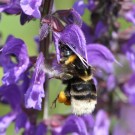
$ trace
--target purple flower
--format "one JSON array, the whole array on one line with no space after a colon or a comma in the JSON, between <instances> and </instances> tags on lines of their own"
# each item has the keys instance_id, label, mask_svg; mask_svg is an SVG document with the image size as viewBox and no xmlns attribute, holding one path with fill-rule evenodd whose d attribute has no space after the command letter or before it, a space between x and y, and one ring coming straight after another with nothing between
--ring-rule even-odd
<instances>
[{"instance_id":1,"label":"purple flower","mask_svg":"<svg viewBox=\"0 0 135 135\"><path fill-rule=\"evenodd\" d=\"M64 22L68 25L73 24L78 25L80 28L82 25L82 20L80 14L77 14L79 13L74 10L74 9L71 9L67 10L59 10L53 13L54 16L58 16L59 19ZM59 31L57 30L61 31L61 24L60 24L56 21L60 21L55 18L57 17L53 18L52 18L55 23L57 26L58 27L59 25L59 29L56 30ZM63 27L62 28L63 30Z\"/></svg>"},{"instance_id":2,"label":"purple flower","mask_svg":"<svg viewBox=\"0 0 135 135\"><path fill-rule=\"evenodd\" d=\"M3 4L0 5L0 12L5 12L11 14L17 14L21 12L20 4L20 0L8 0L10 1L7 0L7 3Z\"/></svg>"},{"instance_id":3,"label":"purple flower","mask_svg":"<svg viewBox=\"0 0 135 135\"><path fill-rule=\"evenodd\" d=\"M58 33L53 33L53 36L54 40L53 38L55 46L56 56L58 63L60 61L60 57L59 44L60 34Z\"/></svg>"},{"instance_id":4,"label":"purple flower","mask_svg":"<svg viewBox=\"0 0 135 135\"><path fill-rule=\"evenodd\" d=\"M87 135L87 129L84 121L82 121L84 120L77 116L71 116L69 117L68 118L65 122L65 124L64 124L62 129L61 134L64 134L62 135L69 133L77 133L83 135Z\"/></svg>"},{"instance_id":5,"label":"purple flower","mask_svg":"<svg viewBox=\"0 0 135 135\"><path fill-rule=\"evenodd\" d=\"M45 132L46 132L46 126L42 124L44 123L38 123L38 124L36 123L37 119L36 120L37 116L37 111L32 109L27 109L23 107L22 106L22 110L19 112L17 112L17 114L16 118L14 122L15 122L15 127L16 133L18 133L22 127L24 130L23 135L37 135L39 132L39 134Z\"/></svg>"},{"instance_id":6,"label":"purple flower","mask_svg":"<svg viewBox=\"0 0 135 135\"><path fill-rule=\"evenodd\" d=\"M5 12L9 14L21 14L21 16L20 20L22 25L27 21L30 21L33 17L35 18L39 18L37 19L41 18L41 14L39 10L39 8L41 5L42 0L12 0L5 2L6 3L0 5L0 12Z\"/></svg>"},{"instance_id":7,"label":"purple flower","mask_svg":"<svg viewBox=\"0 0 135 135\"><path fill-rule=\"evenodd\" d=\"M20 5L24 13L30 16L32 16L36 18L40 18L41 16L39 9L39 8L41 5L42 0L20 0Z\"/></svg>"},{"instance_id":8,"label":"purple flower","mask_svg":"<svg viewBox=\"0 0 135 135\"><path fill-rule=\"evenodd\" d=\"M17 134L21 128L25 128L26 125L28 121L28 116L26 115L27 114L21 111L16 117L15 122L15 130Z\"/></svg>"},{"instance_id":9,"label":"purple flower","mask_svg":"<svg viewBox=\"0 0 135 135\"><path fill-rule=\"evenodd\" d=\"M35 68L31 81L31 83L25 95L25 104L27 108L31 108L31 107L35 109L41 110L41 106L42 98L45 96L44 91L43 85L45 80L45 74L43 70L44 66L44 58L42 53L40 53L39 58L38 56Z\"/></svg>"},{"instance_id":10,"label":"purple flower","mask_svg":"<svg viewBox=\"0 0 135 135\"><path fill-rule=\"evenodd\" d=\"M78 0L74 3L73 8L82 16L84 13L85 8L86 10L87 4L85 4L83 0Z\"/></svg>"},{"instance_id":11,"label":"purple flower","mask_svg":"<svg viewBox=\"0 0 135 135\"><path fill-rule=\"evenodd\" d=\"M26 126L24 130L23 135L35 135L36 131L36 125L31 123L28 121L26 124Z\"/></svg>"},{"instance_id":12,"label":"purple flower","mask_svg":"<svg viewBox=\"0 0 135 135\"><path fill-rule=\"evenodd\" d=\"M87 46L87 54L88 62L90 65L98 67L102 69L108 73L112 73L113 71L113 62L115 62L116 61L113 55L110 51L110 50L105 47L105 46L98 44L90 44L88 45Z\"/></svg>"},{"instance_id":13,"label":"purple flower","mask_svg":"<svg viewBox=\"0 0 135 135\"><path fill-rule=\"evenodd\" d=\"M96 0L88 0L88 8L91 12L92 11L96 8Z\"/></svg>"},{"instance_id":14,"label":"purple flower","mask_svg":"<svg viewBox=\"0 0 135 135\"><path fill-rule=\"evenodd\" d=\"M135 115L134 111L135 113L135 106L133 105L126 104L122 104L121 108L120 109L120 118L116 125L115 126L113 133L113 135L134 135L135 133L135 129L134 127L135 123L134 119Z\"/></svg>"},{"instance_id":15,"label":"purple flower","mask_svg":"<svg viewBox=\"0 0 135 135\"><path fill-rule=\"evenodd\" d=\"M37 125L33 123L33 124L29 122L27 122L25 126L25 128L23 134L24 135L46 135L47 133L47 129L46 125L42 122L38 123Z\"/></svg>"},{"instance_id":16,"label":"purple flower","mask_svg":"<svg viewBox=\"0 0 135 135\"><path fill-rule=\"evenodd\" d=\"M82 115L81 117L84 121L86 125L88 134L89 135L93 134L93 131L95 123L95 118L94 120L93 115L85 114L87 115Z\"/></svg>"},{"instance_id":17,"label":"purple flower","mask_svg":"<svg viewBox=\"0 0 135 135\"><path fill-rule=\"evenodd\" d=\"M125 19L130 22L132 22L135 26L135 5L132 5L132 8L124 14Z\"/></svg>"},{"instance_id":18,"label":"purple flower","mask_svg":"<svg viewBox=\"0 0 135 135\"><path fill-rule=\"evenodd\" d=\"M135 74L132 74L129 80L123 85L123 89L128 98L128 102L132 104L135 104L135 82L134 84L135 78Z\"/></svg>"},{"instance_id":19,"label":"purple flower","mask_svg":"<svg viewBox=\"0 0 135 135\"><path fill-rule=\"evenodd\" d=\"M33 16L30 16L26 14L23 12L21 12L20 18L20 22L22 26L23 25L28 21L28 22L33 19Z\"/></svg>"},{"instance_id":20,"label":"purple flower","mask_svg":"<svg viewBox=\"0 0 135 135\"><path fill-rule=\"evenodd\" d=\"M108 76L107 81L107 90L111 91L111 90L115 89L116 85L116 77L112 74Z\"/></svg>"},{"instance_id":21,"label":"purple flower","mask_svg":"<svg viewBox=\"0 0 135 135\"><path fill-rule=\"evenodd\" d=\"M68 133L76 133L80 135L91 135L91 131L90 128L92 128L94 123L93 122L93 117L92 119L91 115L87 115L80 117L73 115L70 116L66 119L65 124L64 124L60 133L60 134L64 135Z\"/></svg>"},{"instance_id":22,"label":"purple flower","mask_svg":"<svg viewBox=\"0 0 135 135\"><path fill-rule=\"evenodd\" d=\"M0 100L2 101L6 101L9 105L10 103L11 108L15 111L15 110L19 111L22 100L21 99L21 93L18 86L14 84L10 85L7 85L9 86L5 85L1 86L0 89Z\"/></svg>"},{"instance_id":23,"label":"purple flower","mask_svg":"<svg viewBox=\"0 0 135 135\"><path fill-rule=\"evenodd\" d=\"M6 118L7 123L5 121L5 129L7 124L8 127L9 124L14 121L15 123L15 128L16 132L20 132L18 131L22 128L26 128L29 122L29 127L31 127L33 121L34 123L35 119L34 118L36 114L34 111L35 110L26 110L26 108L24 106L24 95L25 87L21 87L23 86L21 85L13 84L11 85L4 85L0 87L0 99L1 101L5 101L7 103L11 106L12 112L11 112L13 115L14 116L13 119L10 119L10 117L8 117L10 113L2 117L1 118L5 120ZM5 131L0 128L3 132ZM1 120L0 122L2 122L4 121ZM0 123L0 127L1 127L1 123ZM32 123L31 121L32 118ZM23 79L22 81L24 81ZM24 90L22 89L24 88ZM9 122L8 120L9 118Z\"/></svg>"},{"instance_id":24,"label":"purple flower","mask_svg":"<svg viewBox=\"0 0 135 135\"><path fill-rule=\"evenodd\" d=\"M3 83L4 84L8 85L14 83L18 80L20 76L28 67L29 63L29 59L26 46L24 42L20 39L16 38L12 36L9 36L4 47L2 48L1 59L2 57L1 62L2 67L3 65L4 71L4 75L2 79ZM14 56L16 59L16 63L11 61L11 57Z\"/></svg>"},{"instance_id":25,"label":"purple flower","mask_svg":"<svg viewBox=\"0 0 135 135\"><path fill-rule=\"evenodd\" d=\"M96 8L96 4L95 0L88 0L88 3L85 3L84 0L76 0L76 1L73 6L74 9L82 16L83 15L86 8L90 10L91 11L92 11Z\"/></svg>"},{"instance_id":26,"label":"purple flower","mask_svg":"<svg viewBox=\"0 0 135 135\"><path fill-rule=\"evenodd\" d=\"M106 31L107 33L107 26L101 21L99 21L96 26L95 31L95 33L94 34L96 39L101 37Z\"/></svg>"},{"instance_id":27,"label":"purple flower","mask_svg":"<svg viewBox=\"0 0 135 135\"><path fill-rule=\"evenodd\" d=\"M60 115L55 115L51 117L50 116L49 120L47 120L44 122L48 125L47 126L51 127L51 131L52 135L65 135L69 134L78 135L93 135L94 120L92 116L93 115L81 115L83 116L70 115L67 117Z\"/></svg>"},{"instance_id":28,"label":"purple flower","mask_svg":"<svg viewBox=\"0 0 135 135\"><path fill-rule=\"evenodd\" d=\"M108 25L107 27L103 22L104 21L99 21L96 25L94 29L93 31L93 29L90 25L89 27L85 22L83 22L82 29L84 33L86 40L87 44L98 42L96 41L98 40L103 36L104 36L108 29Z\"/></svg>"},{"instance_id":29,"label":"purple flower","mask_svg":"<svg viewBox=\"0 0 135 135\"><path fill-rule=\"evenodd\" d=\"M46 135L47 133L47 128L44 123L39 123L37 127L35 135Z\"/></svg>"},{"instance_id":30,"label":"purple flower","mask_svg":"<svg viewBox=\"0 0 135 135\"><path fill-rule=\"evenodd\" d=\"M95 125L94 124L94 129L93 133L95 133L92 135L109 135L109 133L110 121L106 112L102 110L99 110L96 116Z\"/></svg>"},{"instance_id":31,"label":"purple flower","mask_svg":"<svg viewBox=\"0 0 135 135\"><path fill-rule=\"evenodd\" d=\"M126 55L130 63L132 70L135 71L135 43L134 45L135 41L135 34L134 33L130 36L132 37L129 37L128 41L123 44L122 49L123 51Z\"/></svg>"},{"instance_id":32,"label":"purple flower","mask_svg":"<svg viewBox=\"0 0 135 135\"><path fill-rule=\"evenodd\" d=\"M82 25L82 30L85 36L86 40L86 42L87 44L92 43L95 41L95 36L91 27L89 27L84 21Z\"/></svg>"},{"instance_id":33,"label":"purple flower","mask_svg":"<svg viewBox=\"0 0 135 135\"><path fill-rule=\"evenodd\" d=\"M17 115L13 112L9 113L5 115L0 117L0 135L6 135L6 130L8 127L14 120L16 116Z\"/></svg>"},{"instance_id":34,"label":"purple flower","mask_svg":"<svg viewBox=\"0 0 135 135\"><path fill-rule=\"evenodd\" d=\"M69 134L78 135L92 135L94 123L94 119L93 119L92 115L84 115L80 116L72 115L68 116L67 118L61 115L55 115L50 118L50 119L46 121L46 124L49 126L51 126L51 131L52 135L65 135Z\"/></svg>"},{"instance_id":35,"label":"purple flower","mask_svg":"<svg viewBox=\"0 0 135 135\"><path fill-rule=\"evenodd\" d=\"M59 40L59 42L61 42L69 46L69 48L71 48L78 56L78 54L82 56L87 60L86 49L86 41L83 33L81 29L76 25L70 25L66 26L64 30L61 34L61 36Z\"/></svg>"}]
</instances>

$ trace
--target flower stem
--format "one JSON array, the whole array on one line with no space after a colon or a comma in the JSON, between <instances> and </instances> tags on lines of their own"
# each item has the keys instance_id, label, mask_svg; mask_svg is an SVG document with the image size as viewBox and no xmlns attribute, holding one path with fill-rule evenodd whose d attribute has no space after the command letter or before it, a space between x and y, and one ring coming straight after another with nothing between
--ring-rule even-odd
<instances>
[{"instance_id":1,"label":"flower stem","mask_svg":"<svg viewBox=\"0 0 135 135\"><path fill-rule=\"evenodd\" d=\"M48 117L48 100L49 96L48 85L48 77L46 74L45 84L44 82L45 97L43 101L43 119L47 119ZM49 56L49 46L51 42L50 41L50 34L48 34L48 36L41 41L40 42L40 52L43 52L45 59L47 60ZM44 0L43 3L42 7L43 7L41 12L42 18L47 15L52 13L53 4L54 0Z\"/></svg>"}]
</instances>

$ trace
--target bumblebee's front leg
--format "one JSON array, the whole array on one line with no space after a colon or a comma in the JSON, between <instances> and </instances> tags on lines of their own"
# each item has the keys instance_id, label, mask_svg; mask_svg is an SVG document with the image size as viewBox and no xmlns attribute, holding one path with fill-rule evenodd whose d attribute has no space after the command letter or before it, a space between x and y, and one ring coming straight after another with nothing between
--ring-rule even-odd
<instances>
[{"instance_id":1,"label":"bumblebee's front leg","mask_svg":"<svg viewBox=\"0 0 135 135\"><path fill-rule=\"evenodd\" d=\"M65 72L64 74L64 72L57 75L55 75L52 77L58 79L63 80L68 80L73 78L73 75L70 74Z\"/></svg>"}]
</instances>

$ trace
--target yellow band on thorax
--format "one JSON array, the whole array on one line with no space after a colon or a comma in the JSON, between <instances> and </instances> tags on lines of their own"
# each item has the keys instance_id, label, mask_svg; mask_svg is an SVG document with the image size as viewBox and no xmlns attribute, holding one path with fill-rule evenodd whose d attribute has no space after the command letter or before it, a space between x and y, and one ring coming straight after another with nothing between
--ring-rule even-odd
<instances>
[{"instance_id":1,"label":"yellow band on thorax","mask_svg":"<svg viewBox=\"0 0 135 135\"><path fill-rule=\"evenodd\" d=\"M93 75L89 75L91 76L79 76L82 80L87 81L91 80L93 77Z\"/></svg>"},{"instance_id":2,"label":"yellow band on thorax","mask_svg":"<svg viewBox=\"0 0 135 135\"><path fill-rule=\"evenodd\" d=\"M78 57L76 55L73 55L69 56L69 58L65 61L65 65L67 65L74 62L74 60Z\"/></svg>"}]
</instances>

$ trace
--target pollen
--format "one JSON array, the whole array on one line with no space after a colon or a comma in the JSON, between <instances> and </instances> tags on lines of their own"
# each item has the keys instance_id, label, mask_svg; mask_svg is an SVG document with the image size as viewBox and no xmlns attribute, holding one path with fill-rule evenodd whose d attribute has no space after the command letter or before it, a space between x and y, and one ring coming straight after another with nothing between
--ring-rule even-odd
<instances>
[{"instance_id":1,"label":"pollen","mask_svg":"<svg viewBox=\"0 0 135 135\"><path fill-rule=\"evenodd\" d=\"M65 103L67 100L67 98L64 91L61 91L58 96L58 100L57 98L58 102L63 103Z\"/></svg>"},{"instance_id":2,"label":"pollen","mask_svg":"<svg viewBox=\"0 0 135 135\"><path fill-rule=\"evenodd\" d=\"M74 60L78 57L76 55L72 55L68 58L69 59L65 61L66 66L67 65L74 62Z\"/></svg>"}]
</instances>

